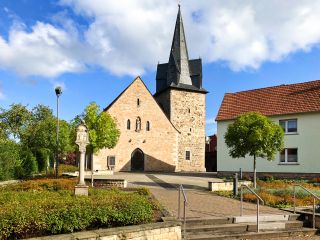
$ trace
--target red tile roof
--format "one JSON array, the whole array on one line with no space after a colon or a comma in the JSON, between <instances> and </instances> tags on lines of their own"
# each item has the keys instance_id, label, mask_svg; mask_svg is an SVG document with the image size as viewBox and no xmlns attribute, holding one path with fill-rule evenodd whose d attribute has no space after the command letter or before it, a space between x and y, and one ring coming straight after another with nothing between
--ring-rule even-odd
<instances>
[{"instance_id":1,"label":"red tile roof","mask_svg":"<svg viewBox=\"0 0 320 240\"><path fill-rule=\"evenodd\" d=\"M234 119L239 115L248 112L259 112L267 116L292 114L297 113L316 112L320 112L320 80L308 82L270 87L233 93L226 93L216 118L217 121Z\"/></svg>"}]
</instances>

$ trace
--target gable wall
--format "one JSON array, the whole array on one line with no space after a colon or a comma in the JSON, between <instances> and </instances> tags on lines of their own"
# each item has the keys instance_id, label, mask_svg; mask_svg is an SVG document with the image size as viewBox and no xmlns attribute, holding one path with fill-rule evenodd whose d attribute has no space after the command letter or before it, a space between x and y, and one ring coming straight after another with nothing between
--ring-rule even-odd
<instances>
[{"instance_id":1,"label":"gable wall","mask_svg":"<svg viewBox=\"0 0 320 240\"><path fill-rule=\"evenodd\" d=\"M118 142L114 149L102 149L94 157L94 169L107 170L107 157L110 155L116 155L116 164L115 171L131 171L131 154L135 149L139 148L145 153L145 171L177 171L177 148L178 132L172 125L160 108L141 80L137 78L132 84L117 100L107 111L112 116L116 118L116 121L121 134ZM137 132L135 130L136 120L138 116L141 118L141 131ZM129 118L131 122L131 129L127 131L127 121ZM150 131L146 131L146 122L149 121L151 126ZM140 98L140 106L137 106L137 99Z\"/></svg>"}]
</instances>

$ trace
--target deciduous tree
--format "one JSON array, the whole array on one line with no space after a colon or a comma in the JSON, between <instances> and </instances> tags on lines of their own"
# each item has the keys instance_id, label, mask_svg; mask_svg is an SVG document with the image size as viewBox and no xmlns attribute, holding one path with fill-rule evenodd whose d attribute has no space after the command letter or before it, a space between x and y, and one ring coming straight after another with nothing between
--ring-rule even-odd
<instances>
[{"instance_id":1,"label":"deciduous tree","mask_svg":"<svg viewBox=\"0 0 320 240\"><path fill-rule=\"evenodd\" d=\"M85 109L81 116L77 116L73 121L72 125L74 126L72 131L74 131L76 125L80 123L81 118L83 118L89 130L89 137L90 143L88 146L88 150L94 153L103 148L113 148L117 143L120 135L120 131L117 127L115 120L107 113L101 110L99 106L95 102L91 102ZM75 135L75 131L73 134Z\"/></svg>"},{"instance_id":2,"label":"deciduous tree","mask_svg":"<svg viewBox=\"0 0 320 240\"><path fill-rule=\"evenodd\" d=\"M267 158L267 160L273 160L277 152L282 150L283 146L283 139L284 133L281 127L277 124L273 122L268 118L258 113L253 112L240 115L233 123L229 125L227 131L225 135L225 142L229 149L230 147L229 154L231 157L236 158L244 157L248 155L253 157L254 184L254 188L256 188L256 158L259 157L263 158Z\"/></svg>"}]
</instances>

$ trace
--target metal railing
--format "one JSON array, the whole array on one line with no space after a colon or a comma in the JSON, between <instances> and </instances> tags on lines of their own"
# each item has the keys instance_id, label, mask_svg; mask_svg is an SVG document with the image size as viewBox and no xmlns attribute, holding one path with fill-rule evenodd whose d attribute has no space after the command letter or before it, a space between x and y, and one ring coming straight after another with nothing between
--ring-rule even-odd
<instances>
[{"instance_id":1,"label":"metal railing","mask_svg":"<svg viewBox=\"0 0 320 240\"><path fill-rule=\"evenodd\" d=\"M181 216L180 212L181 208L181 193L183 197L183 227L184 239L186 239L186 207L188 203L186 195L184 189L182 185L179 185L178 192L178 219L181 220Z\"/></svg>"},{"instance_id":2,"label":"metal railing","mask_svg":"<svg viewBox=\"0 0 320 240\"><path fill-rule=\"evenodd\" d=\"M315 228L315 213L316 199L319 200L320 200L320 197L319 197L309 190L301 185L297 184L296 184L293 186L294 190L294 213L296 213L296 187L299 187L304 190L311 195L312 195L313 199L313 219L312 226L314 230Z\"/></svg>"},{"instance_id":3,"label":"metal railing","mask_svg":"<svg viewBox=\"0 0 320 240\"><path fill-rule=\"evenodd\" d=\"M243 214L243 188L247 188L252 194L254 194L257 200L257 232L261 231L260 230L259 221L259 206L260 200L263 206L264 204L264 202L261 197L250 188L249 187L245 185L241 185L240 188L240 201L241 199L240 208L240 216L244 215Z\"/></svg>"}]
</instances>

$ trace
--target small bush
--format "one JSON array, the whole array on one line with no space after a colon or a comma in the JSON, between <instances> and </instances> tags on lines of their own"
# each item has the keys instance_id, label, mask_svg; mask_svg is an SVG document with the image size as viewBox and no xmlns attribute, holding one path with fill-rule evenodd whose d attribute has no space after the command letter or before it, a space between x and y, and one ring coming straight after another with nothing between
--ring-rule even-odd
<instances>
[{"instance_id":1,"label":"small bush","mask_svg":"<svg viewBox=\"0 0 320 240\"><path fill-rule=\"evenodd\" d=\"M59 174L62 174L64 172L72 172L79 171L79 168L77 166L64 164L59 164Z\"/></svg>"},{"instance_id":2,"label":"small bush","mask_svg":"<svg viewBox=\"0 0 320 240\"><path fill-rule=\"evenodd\" d=\"M232 198L233 196L233 191L215 191L214 193L220 196Z\"/></svg>"},{"instance_id":3,"label":"small bush","mask_svg":"<svg viewBox=\"0 0 320 240\"><path fill-rule=\"evenodd\" d=\"M38 171L41 172L45 170L46 170L50 156L50 150L48 149L42 148L37 150L35 155L37 162L38 167Z\"/></svg>"},{"instance_id":4,"label":"small bush","mask_svg":"<svg viewBox=\"0 0 320 240\"><path fill-rule=\"evenodd\" d=\"M16 164L15 169L15 177L19 179L21 179L30 178L34 172L35 173L37 170L37 164L36 159L33 155L31 151L27 149L23 149L20 153L20 158L19 163Z\"/></svg>"},{"instance_id":5,"label":"small bush","mask_svg":"<svg viewBox=\"0 0 320 240\"><path fill-rule=\"evenodd\" d=\"M151 194L150 190L147 188L141 187L143 188L139 188L135 191L139 194L145 196L150 196Z\"/></svg>"}]
</instances>

